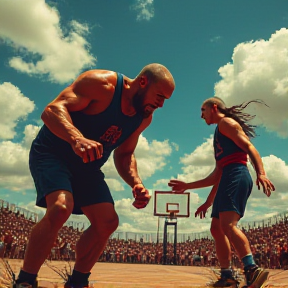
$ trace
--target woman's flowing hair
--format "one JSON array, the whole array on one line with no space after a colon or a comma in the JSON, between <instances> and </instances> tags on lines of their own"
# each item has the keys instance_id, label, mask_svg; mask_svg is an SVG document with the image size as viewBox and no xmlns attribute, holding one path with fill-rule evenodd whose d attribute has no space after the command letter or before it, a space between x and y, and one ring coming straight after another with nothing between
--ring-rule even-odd
<instances>
[{"instance_id":1,"label":"woman's flowing hair","mask_svg":"<svg viewBox=\"0 0 288 288\"><path fill-rule=\"evenodd\" d=\"M269 107L263 100L259 99L257 99L245 102L239 105L235 105L231 107L226 107L224 101L218 97L213 97L208 99L203 103L210 105L208 106L212 107L214 103L215 104L217 105L219 111L225 115L227 117L229 117L233 119L240 124L245 134L250 138L254 138L256 135L255 129L258 126L250 124L248 122L255 118L256 115L252 115L248 113L243 112L243 111L249 104L254 103L262 104L268 107Z\"/></svg>"}]
</instances>

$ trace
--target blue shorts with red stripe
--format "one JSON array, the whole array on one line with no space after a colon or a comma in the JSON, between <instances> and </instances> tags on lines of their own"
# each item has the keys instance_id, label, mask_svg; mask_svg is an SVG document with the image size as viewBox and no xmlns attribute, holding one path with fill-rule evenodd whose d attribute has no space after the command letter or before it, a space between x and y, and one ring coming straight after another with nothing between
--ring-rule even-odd
<instances>
[{"instance_id":1,"label":"blue shorts with red stripe","mask_svg":"<svg viewBox=\"0 0 288 288\"><path fill-rule=\"evenodd\" d=\"M252 191L253 183L251 176L248 169L246 165L238 163L233 163L224 167L222 175L215 198L213 204L212 212L211 217L219 218L219 213L222 212L233 211L240 215L240 217L243 217L245 210L247 201Z\"/></svg>"}]
</instances>

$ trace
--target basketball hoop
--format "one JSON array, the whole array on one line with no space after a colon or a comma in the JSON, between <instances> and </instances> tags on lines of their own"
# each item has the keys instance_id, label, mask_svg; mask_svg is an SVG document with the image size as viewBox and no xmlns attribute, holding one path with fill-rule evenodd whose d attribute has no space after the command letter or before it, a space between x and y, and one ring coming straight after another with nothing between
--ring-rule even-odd
<instances>
[{"instance_id":1,"label":"basketball hoop","mask_svg":"<svg viewBox=\"0 0 288 288\"><path fill-rule=\"evenodd\" d=\"M169 215L170 220L178 218L176 217L177 213L179 213L179 203L166 203L166 212L170 214Z\"/></svg>"},{"instance_id":2,"label":"basketball hoop","mask_svg":"<svg viewBox=\"0 0 288 288\"><path fill-rule=\"evenodd\" d=\"M177 260L176 258L177 254L177 218L182 217L190 217L190 193L174 193L171 191L155 191L154 196L154 216L165 217L164 229L163 238L163 260L162 264L166 265L167 259L167 242L168 234L167 232L168 226L172 226L174 229L174 241L173 245L174 249L174 259L173 261L176 266ZM157 242L159 242L159 217L158 219Z\"/></svg>"},{"instance_id":3,"label":"basketball hoop","mask_svg":"<svg viewBox=\"0 0 288 288\"><path fill-rule=\"evenodd\" d=\"M189 217L190 215L189 207L190 205L190 193L181 193L181 194L170 192L172 191L155 191L154 196L154 216L163 216L169 218L176 219L174 218Z\"/></svg>"}]
</instances>

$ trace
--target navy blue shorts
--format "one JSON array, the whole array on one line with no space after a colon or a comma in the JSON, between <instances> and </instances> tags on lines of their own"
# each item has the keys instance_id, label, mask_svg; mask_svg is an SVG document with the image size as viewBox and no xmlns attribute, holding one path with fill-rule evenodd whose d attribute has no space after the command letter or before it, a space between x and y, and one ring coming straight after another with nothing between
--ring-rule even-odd
<instances>
[{"instance_id":1,"label":"navy blue shorts","mask_svg":"<svg viewBox=\"0 0 288 288\"><path fill-rule=\"evenodd\" d=\"M253 182L247 166L242 164L235 163L227 165L223 168L223 172L213 204L212 212L211 217L219 218L219 212L234 211L242 217L243 217L245 210L247 201L250 195L253 186Z\"/></svg>"},{"instance_id":2,"label":"navy blue shorts","mask_svg":"<svg viewBox=\"0 0 288 288\"><path fill-rule=\"evenodd\" d=\"M70 192L73 194L74 204L73 214L83 214L81 207L83 207L99 203L110 203L114 204L114 202L109 189L104 179L104 175L100 169L93 164L93 162L84 164L81 158L75 154L76 157L72 165L69 161L65 161L60 157L46 151L37 152L37 149L33 149L33 144L29 156L29 165L32 177L33 177L37 193L36 206L48 208L47 207L45 196L58 190L65 190Z\"/></svg>"}]
</instances>

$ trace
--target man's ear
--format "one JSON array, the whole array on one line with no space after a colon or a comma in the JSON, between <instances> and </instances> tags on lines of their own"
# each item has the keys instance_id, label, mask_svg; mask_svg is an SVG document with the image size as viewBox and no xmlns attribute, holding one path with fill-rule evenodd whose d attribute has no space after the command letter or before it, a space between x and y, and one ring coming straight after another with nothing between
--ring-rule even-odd
<instances>
[{"instance_id":1,"label":"man's ear","mask_svg":"<svg viewBox=\"0 0 288 288\"><path fill-rule=\"evenodd\" d=\"M215 112L216 110L217 112L218 108L217 104L214 103L212 107Z\"/></svg>"},{"instance_id":2,"label":"man's ear","mask_svg":"<svg viewBox=\"0 0 288 288\"><path fill-rule=\"evenodd\" d=\"M147 85L148 81L147 77L144 75L143 74L140 78L139 83L141 88L143 88Z\"/></svg>"}]
</instances>

